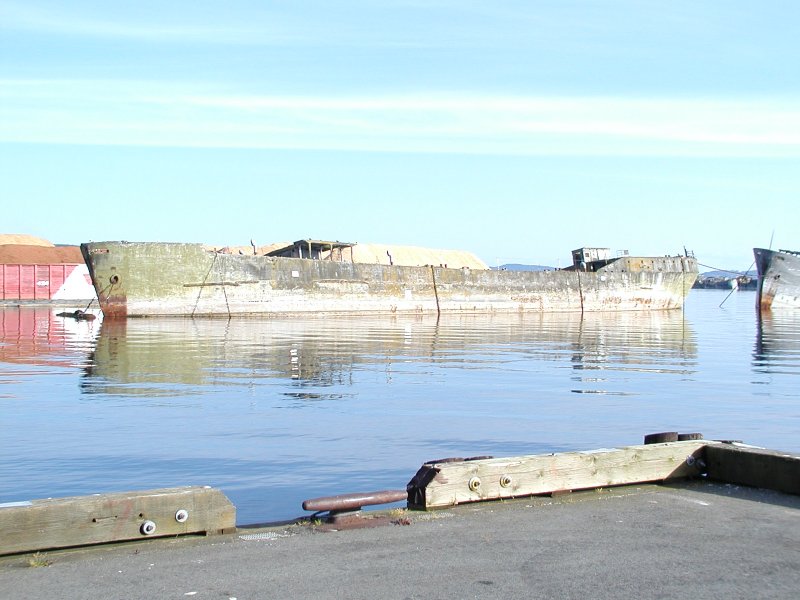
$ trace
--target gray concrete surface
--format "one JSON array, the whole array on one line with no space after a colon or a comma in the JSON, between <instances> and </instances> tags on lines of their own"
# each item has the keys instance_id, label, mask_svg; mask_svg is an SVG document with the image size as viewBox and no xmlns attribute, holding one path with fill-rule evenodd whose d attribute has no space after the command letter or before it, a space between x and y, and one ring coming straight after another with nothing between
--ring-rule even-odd
<instances>
[{"instance_id":1,"label":"gray concrete surface","mask_svg":"<svg viewBox=\"0 0 800 600\"><path fill-rule=\"evenodd\" d=\"M520 598L797 598L800 594L800 497L729 485L701 482L666 486L645 485L578 493L556 498L536 498L471 505L428 513L407 513L410 524L324 533L308 525L277 526L239 530L235 535L207 538L177 538L46 553L36 558L47 566L32 566L31 554L0 558L0 596L11 599L46 598L156 598L236 600L259 598L395 598L399 599Z\"/></svg>"}]
</instances>

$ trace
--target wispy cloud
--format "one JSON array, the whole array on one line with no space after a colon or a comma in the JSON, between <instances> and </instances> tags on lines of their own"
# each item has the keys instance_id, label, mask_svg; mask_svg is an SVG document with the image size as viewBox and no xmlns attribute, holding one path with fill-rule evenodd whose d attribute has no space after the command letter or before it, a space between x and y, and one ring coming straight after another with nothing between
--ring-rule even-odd
<instances>
[{"instance_id":1,"label":"wispy cloud","mask_svg":"<svg viewBox=\"0 0 800 600\"><path fill-rule=\"evenodd\" d=\"M169 3L163 5L162 9L157 11L134 11L130 14L121 14L110 11L102 13L103 4L92 11L67 10L63 4L53 7L13 2L0 2L0 30L78 37L138 41L160 41L172 43L199 42L214 44L285 44L309 39L294 28L288 28L275 17L254 23L234 22L225 23L225 13L221 13L218 20L210 22L206 20L193 21L191 13L170 14Z\"/></svg>"},{"instance_id":2,"label":"wispy cloud","mask_svg":"<svg viewBox=\"0 0 800 600\"><path fill-rule=\"evenodd\" d=\"M296 6L291 3L281 7L253 5L227 10L223 4L212 13L190 8L183 4L155 3L151 5L102 3L90 6L55 4L50 5L0 0L0 31L17 32L91 40L186 44L245 46L382 47L428 47L441 45L440 37L447 38L447 45L477 45L473 25L465 33L458 27L450 28L446 20L438 23L439 28L435 34L427 27L396 27L397 23L382 12L386 7L344 3L339 9L331 3L321 3L315 7ZM431 11L418 6L414 14L405 16L413 23ZM400 14L407 14L401 6Z\"/></svg>"},{"instance_id":3,"label":"wispy cloud","mask_svg":"<svg viewBox=\"0 0 800 600\"><path fill-rule=\"evenodd\" d=\"M0 80L0 142L211 147L284 148L416 152L579 155L800 156L800 104L792 99L658 99L497 96L462 94L391 95L346 97L237 95L196 87L139 82Z\"/></svg>"}]
</instances>

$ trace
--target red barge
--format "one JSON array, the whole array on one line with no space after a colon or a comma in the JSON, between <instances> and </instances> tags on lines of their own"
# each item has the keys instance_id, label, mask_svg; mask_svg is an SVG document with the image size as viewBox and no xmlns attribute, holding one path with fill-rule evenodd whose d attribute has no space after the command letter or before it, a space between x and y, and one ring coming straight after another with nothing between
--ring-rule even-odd
<instances>
[{"instance_id":1,"label":"red barge","mask_svg":"<svg viewBox=\"0 0 800 600\"><path fill-rule=\"evenodd\" d=\"M96 297L87 268L78 246L57 246L45 240L31 236L18 234L0 234L0 304L76 304L88 303Z\"/></svg>"}]
</instances>

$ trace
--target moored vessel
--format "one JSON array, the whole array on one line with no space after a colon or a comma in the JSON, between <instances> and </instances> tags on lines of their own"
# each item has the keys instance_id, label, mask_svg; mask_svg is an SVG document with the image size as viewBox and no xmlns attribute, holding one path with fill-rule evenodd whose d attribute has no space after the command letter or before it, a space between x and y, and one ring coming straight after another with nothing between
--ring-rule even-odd
<instances>
[{"instance_id":1,"label":"moored vessel","mask_svg":"<svg viewBox=\"0 0 800 600\"><path fill-rule=\"evenodd\" d=\"M762 310L793 308L800 308L800 252L796 251L754 248L754 254L758 275L757 298L757 306Z\"/></svg>"},{"instance_id":2,"label":"moored vessel","mask_svg":"<svg viewBox=\"0 0 800 600\"><path fill-rule=\"evenodd\" d=\"M697 261L691 256L636 257L625 254L613 256L607 248L583 248L573 251L573 264L568 268L542 271L512 271L488 269L471 254L457 251L408 251L408 247L394 247L359 259L358 244L301 240L261 254L253 244L252 253L212 248L201 244L115 241L86 243L81 246L105 318L144 316L218 316L308 313L411 313L568 312L679 309L698 274ZM398 264L398 256L417 256L425 258L424 264Z\"/></svg>"},{"instance_id":3,"label":"moored vessel","mask_svg":"<svg viewBox=\"0 0 800 600\"><path fill-rule=\"evenodd\" d=\"M95 297L94 289L90 281L88 269L77 246L61 245L57 246L47 240L26 234L0 234L0 305L63 305L87 304Z\"/></svg>"}]
</instances>

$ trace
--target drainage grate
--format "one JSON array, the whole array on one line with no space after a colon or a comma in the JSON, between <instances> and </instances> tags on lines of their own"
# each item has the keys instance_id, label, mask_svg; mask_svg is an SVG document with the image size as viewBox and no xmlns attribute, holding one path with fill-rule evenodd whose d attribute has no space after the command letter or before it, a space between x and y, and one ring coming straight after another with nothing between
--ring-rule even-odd
<instances>
[{"instance_id":1,"label":"drainage grate","mask_svg":"<svg viewBox=\"0 0 800 600\"><path fill-rule=\"evenodd\" d=\"M262 533L244 534L239 536L240 539L249 541L252 540L269 540L288 537L291 535L287 533L263 532Z\"/></svg>"}]
</instances>

